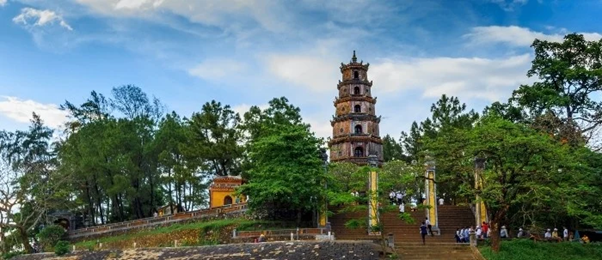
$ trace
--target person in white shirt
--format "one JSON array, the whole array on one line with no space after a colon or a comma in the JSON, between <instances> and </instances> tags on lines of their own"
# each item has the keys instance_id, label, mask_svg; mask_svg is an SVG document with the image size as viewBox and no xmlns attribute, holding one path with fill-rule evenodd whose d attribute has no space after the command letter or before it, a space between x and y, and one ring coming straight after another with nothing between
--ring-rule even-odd
<instances>
[{"instance_id":1,"label":"person in white shirt","mask_svg":"<svg viewBox=\"0 0 602 260\"><path fill-rule=\"evenodd\" d=\"M552 237L551 232L550 228L549 230L548 228L545 234L544 233L544 238L549 239Z\"/></svg>"},{"instance_id":2,"label":"person in white shirt","mask_svg":"<svg viewBox=\"0 0 602 260\"><path fill-rule=\"evenodd\" d=\"M402 193L398 191L396 194L397 204L401 204L403 200L403 195Z\"/></svg>"},{"instance_id":3,"label":"person in white shirt","mask_svg":"<svg viewBox=\"0 0 602 260\"><path fill-rule=\"evenodd\" d=\"M393 205L395 205L395 201L396 193L393 191L392 190L389 194L390 203Z\"/></svg>"},{"instance_id":4,"label":"person in white shirt","mask_svg":"<svg viewBox=\"0 0 602 260\"><path fill-rule=\"evenodd\" d=\"M428 218L426 218L425 221L425 223L427 227L429 232L430 232L431 236L435 236L434 235L432 231L432 226Z\"/></svg>"},{"instance_id":5,"label":"person in white shirt","mask_svg":"<svg viewBox=\"0 0 602 260\"><path fill-rule=\"evenodd\" d=\"M399 204L399 211L400 213L404 213L405 211L405 204L402 202L403 203Z\"/></svg>"},{"instance_id":6,"label":"person in white shirt","mask_svg":"<svg viewBox=\"0 0 602 260\"><path fill-rule=\"evenodd\" d=\"M481 238L482 234L482 231L480 227L477 227L476 232L475 231L477 239L481 239L482 237Z\"/></svg>"},{"instance_id":7,"label":"person in white shirt","mask_svg":"<svg viewBox=\"0 0 602 260\"><path fill-rule=\"evenodd\" d=\"M444 203L444 199L443 198L439 198L439 205L443 205Z\"/></svg>"},{"instance_id":8,"label":"person in white shirt","mask_svg":"<svg viewBox=\"0 0 602 260\"><path fill-rule=\"evenodd\" d=\"M508 235L507 230L505 226L502 226L500 232L500 238L508 238Z\"/></svg>"}]
</instances>

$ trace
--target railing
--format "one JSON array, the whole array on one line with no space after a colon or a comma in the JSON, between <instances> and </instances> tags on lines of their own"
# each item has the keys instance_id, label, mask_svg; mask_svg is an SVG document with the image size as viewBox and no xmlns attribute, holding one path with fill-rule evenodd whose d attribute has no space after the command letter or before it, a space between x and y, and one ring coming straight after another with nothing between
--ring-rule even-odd
<instances>
[{"instance_id":1,"label":"railing","mask_svg":"<svg viewBox=\"0 0 602 260\"><path fill-rule=\"evenodd\" d=\"M298 234L301 235L307 234L308 235L315 235L324 234L325 229L321 228L301 228L297 229L283 229L273 230L251 231L236 231L236 237L257 237L263 234L266 236L287 236L292 233L296 235Z\"/></svg>"},{"instance_id":2,"label":"railing","mask_svg":"<svg viewBox=\"0 0 602 260\"><path fill-rule=\"evenodd\" d=\"M92 233L102 233L120 230L125 230L138 227L151 226L174 222L178 222L191 219L203 218L204 217L222 214L242 211L246 211L247 207L247 203L241 203L237 204L234 204L213 208L187 212L183 212L165 216L144 218L130 221L109 224L73 230L69 232L69 237L72 238L83 236Z\"/></svg>"}]
</instances>

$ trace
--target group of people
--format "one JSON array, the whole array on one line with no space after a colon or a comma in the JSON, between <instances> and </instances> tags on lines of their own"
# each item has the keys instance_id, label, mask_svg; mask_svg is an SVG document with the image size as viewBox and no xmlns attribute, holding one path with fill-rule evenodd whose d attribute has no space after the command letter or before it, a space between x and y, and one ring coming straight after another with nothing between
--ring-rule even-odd
<instances>
[{"instance_id":1,"label":"group of people","mask_svg":"<svg viewBox=\"0 0 602 260\"><path fill-rule=\"evenodd\" d=\"M432 226L428 218L428 216L422 224L421 222L420 231L423 243L424 245L425 243L425 237L430 233L431 236L435 236L434 235L432 231Z\"/></svg>"},{"instance_id":2,"label":"group of people","mask_svg":"<svg viewBox=\"0 0 602 260\"><path fill-rule=\"evenodd\" d=\"M466 243L470 242L470 234L474 231L476 239L486 239L491 236L491 230L487 222L483 222L481 226L477 226L476 230L473 226L469 227L459 228L456 230L455 237L457 243ZM507 232L506 226L502 226L500 230L500 238L509 238L508 231Z\"/></svg>"},{"instance_id":3,"label":"group of people","mask_svg":"<svg viewBox=\"0 0 602 260\"><path fill-rule=\"evenodd\" d=\"M556 229L555 227L551 233L551 230L548 228L544 235L544 238L547 240L551 240L562 241L560 240L568 241L569 239L569 232L567 228L565 227L563 227L562 239L560 236L559 236L557 227Z\"/></svg>"}]
</instances>

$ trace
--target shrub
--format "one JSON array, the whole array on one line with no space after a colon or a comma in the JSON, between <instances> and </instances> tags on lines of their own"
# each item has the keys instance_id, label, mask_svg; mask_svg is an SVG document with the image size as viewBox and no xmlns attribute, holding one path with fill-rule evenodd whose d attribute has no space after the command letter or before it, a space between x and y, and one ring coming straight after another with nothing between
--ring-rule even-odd
<instances>
[{"instance_id":1,"label":"shrub","mask_svg":"<svg viewBox=\"0 0 602 260\"><path fill-rule=\"evenodd\" d=\"M10 259L16 256L24 254L24 252L20 251L13 251L3 254L1 259Z\"/></svg>"},{"instance_id":2,"label":"shrub","mask_svg":"<svg viewBox=\"0 0 602 260\"><path fill-rule=\"evenodd\" d=\"M65 235L65 231L63 227L59 225L50 225L41 230L37 235L38 238L43 249L48 250L49 250L55 246L58 241Z\"/></svg>"},{"instance_id":3,"label":"shrub","mask_svg":"<svg viewBox=\"0 0 602 260\"><path fill-rule=\"evenodd\" d=\"M70 242L64 241L61 241L57 242L54 248L55 248L55 253L57 256L61 256L66 254L70 252L69 243Z\"/></svg>"}]
</instances>

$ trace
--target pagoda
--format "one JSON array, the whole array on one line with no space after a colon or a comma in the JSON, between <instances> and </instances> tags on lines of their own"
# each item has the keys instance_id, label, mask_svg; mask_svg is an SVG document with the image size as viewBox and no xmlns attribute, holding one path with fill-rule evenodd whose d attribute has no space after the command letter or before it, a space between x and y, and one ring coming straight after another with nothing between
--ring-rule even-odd
<instances>
[{"instance_id":1,"label":"pagoda","mask_svg":"<svg viewBox=\"0 0 602 260\"><path fill-rule=\"evenodd\" d=\"M333 128L332 137L328 144L330 149L330 162L349 162L361 165L368 165L368 155L376 155L380 166L383 162L382 141L379 135L379 129L380 117L376 116L375 105L377 100L371 95L372 81L368 80L367 71L368 73L369 63L363 64L363 61L357 62L358 61L354 50L350 63L346 64L341 63L340 70L342 74L342 80L339 80L337 87L339 94L335 98L334 105L336 109L331 124Z\"/></svg>"}]
</instances>

